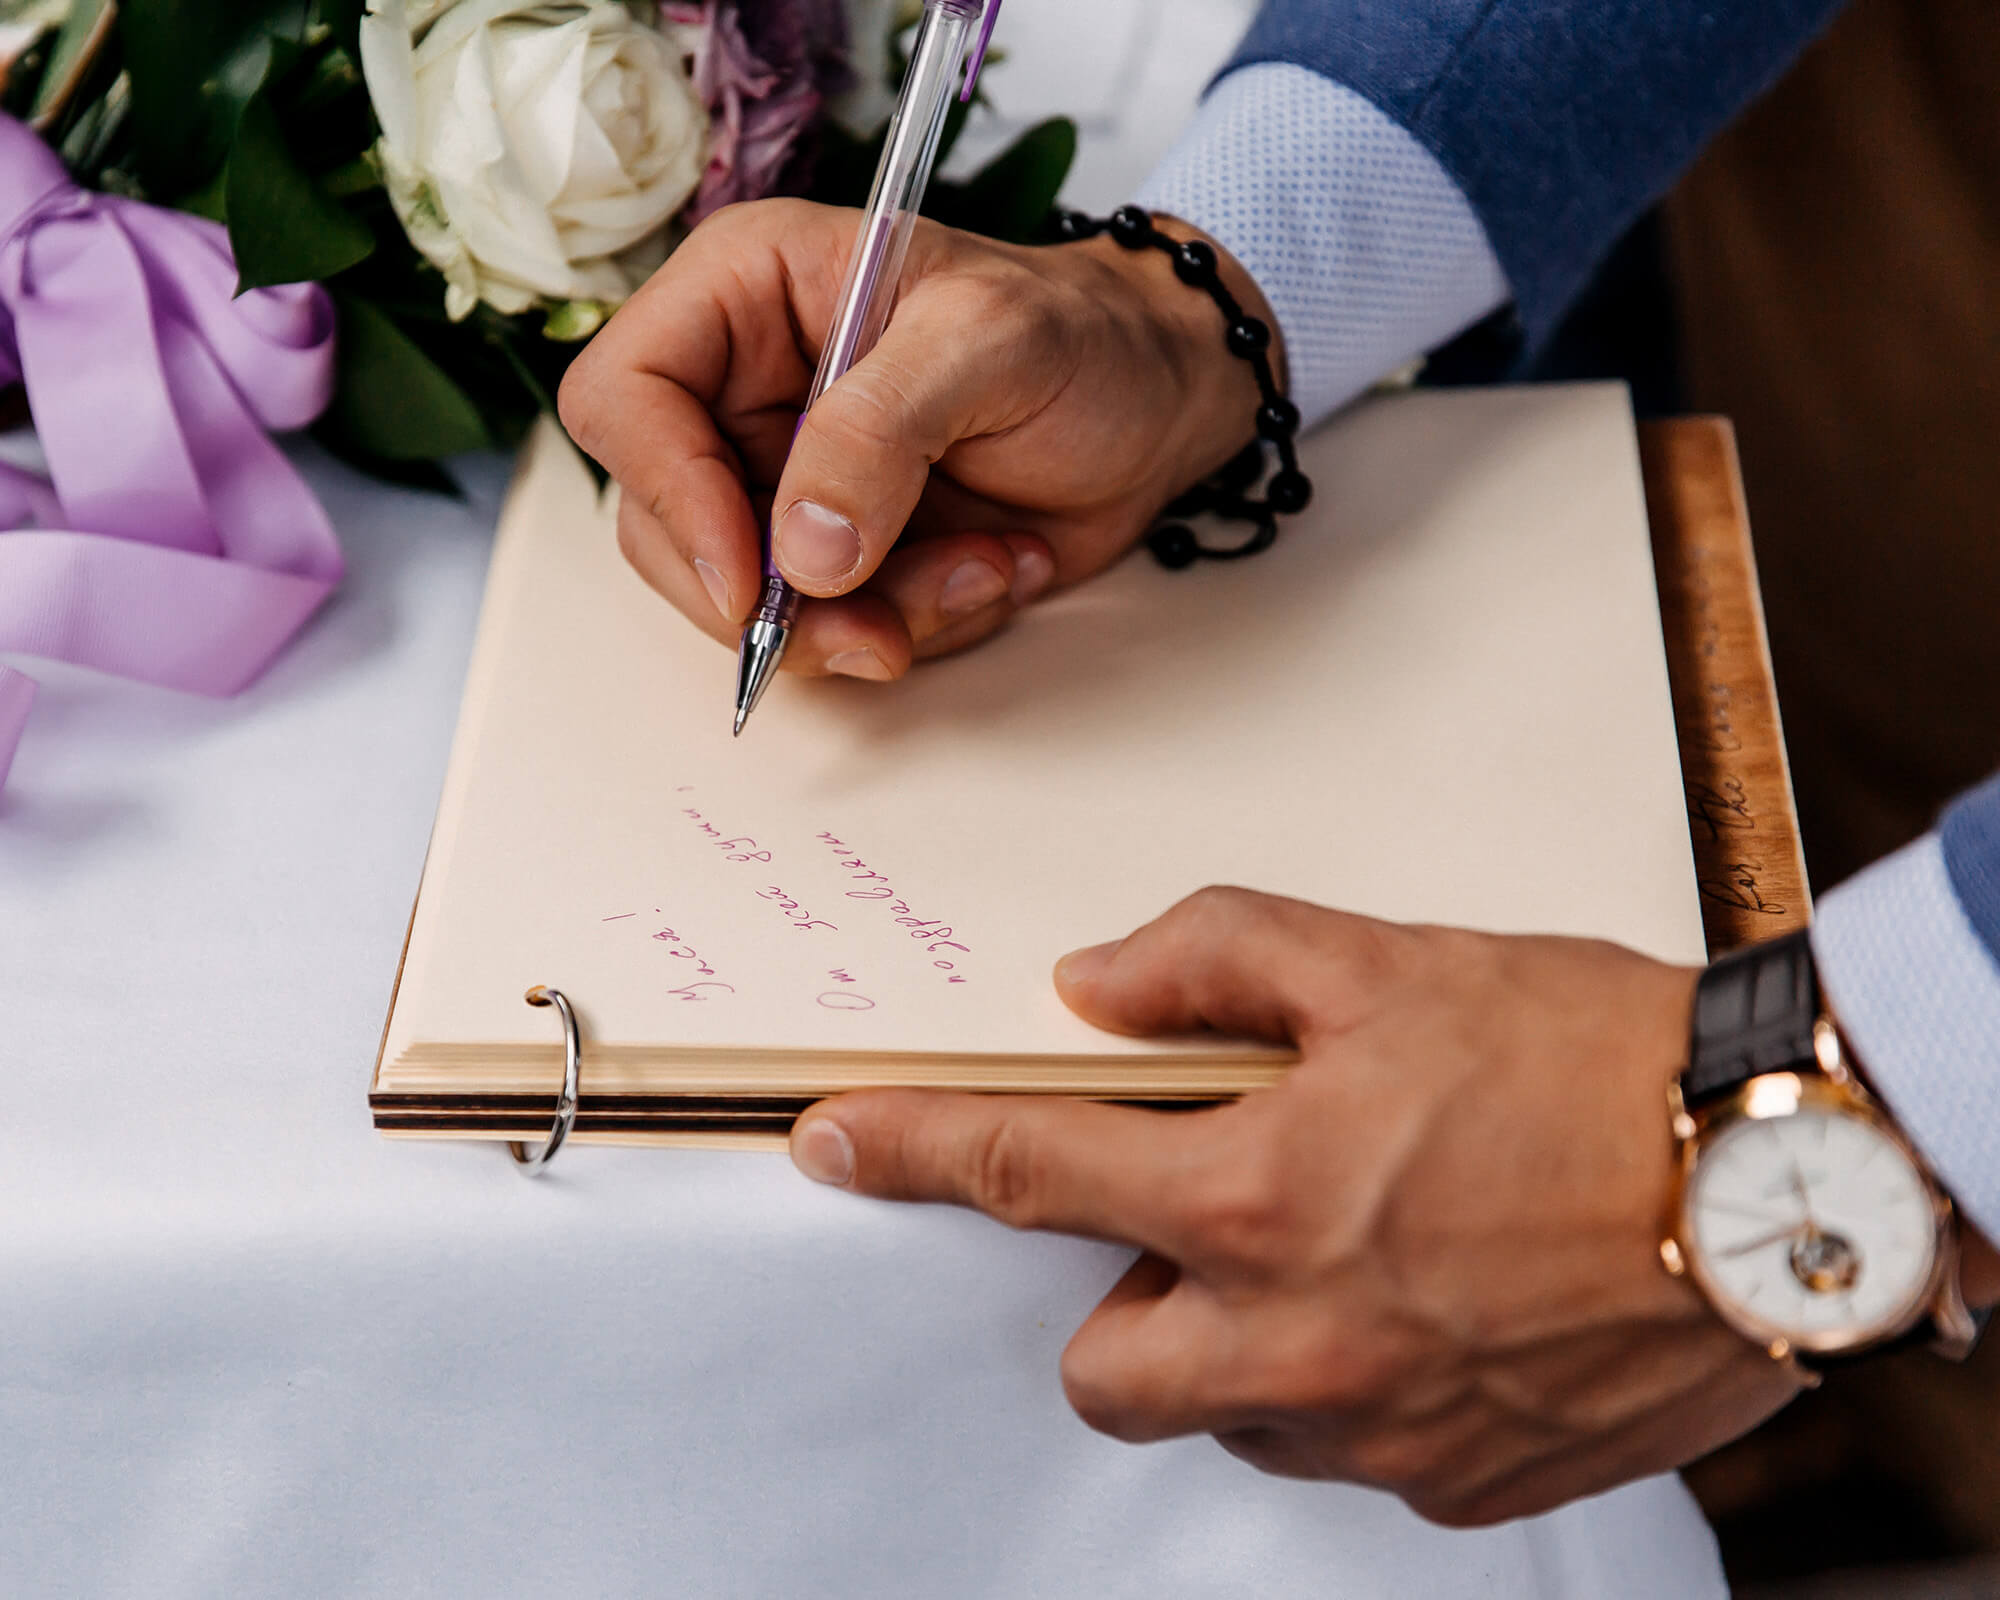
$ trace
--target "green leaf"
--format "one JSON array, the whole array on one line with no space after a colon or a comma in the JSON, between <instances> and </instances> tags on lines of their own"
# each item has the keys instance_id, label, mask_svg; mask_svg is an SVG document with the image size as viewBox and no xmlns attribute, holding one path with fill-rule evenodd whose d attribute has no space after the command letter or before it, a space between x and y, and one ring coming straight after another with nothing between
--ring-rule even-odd
<instances>
[{"instance_id":1,"label":"green leaf","mask_svg":"<svg viewBox=\"0 0 2000 1600\"><path fill-rule=\"evenodd\" d=\"M1075 154L1078 130L1069 118L1051 118L1035 126L963 184L935 186L924 207L925 213L951 225L1014 242L1032 242L1041 234Z\"/></svg>"},{"instance_id":2,"label":"green leaf","mask_svg":"<svg viewBox=\"0 0 2000 1600\"><path fill-rule=\"evenodd\" d=\"M365 258L375 247L374 233L321 188L296 164L268 96L260 90L245 104L228 160L224 203L241 289L327 278Z\"/></svg>"},{"instance_id":3,"label":"green leaf","mask_svg":"<svg viewBox=\"0 0 2000 1600\"><path fill-rule=\"evenodd\" d=\"M337 198L363 194L383 187L382 169L372 155L364 154L322 175L319 182L325 192Z\"/></svg>"},{"instance_id":4,"label":"green leaf","mask_svg":"<svg viewBox=\"0 0 2000 1600\"><path fill-rule=\"evenodd\" d=\"M132 89L132 130L138 176L155 198L170 203L210 178L226 157L242 109L272 71L295 60L311 15L303 0L132 0L118 10L117 22ZM290 44L290 57L275 61L273 44Z\"/></svg>"},{"instance_id":5,"label":"green leaf","mask_svg":"<svg viewBox=\"0 0 2000 1600\"><path fill-rule=\"evenodd\" d=\"M227 222L226 187L227 169L217 172L211 180L182 198L177 208L217 222Z\"/></svg>"},{"instance_id":6,"label":"green leaf","mask_svg":"<svg viewBox=\"0 0 2000 1600\"><path fill-rule=\"evenodd\" d=\"M436 493L462 500L465 496L462 487L438 462L430 460L397 460L379 456L358 447L337 428L324 422L312 430L313 436L328 452L348 465L375 478L398 486Z\"/></svg>"},{"instance_id":7,"label":"green leaf","mask_svg":"<svg viewBox=\"0 0 2000 1600\"><path fill-rule=\"evenodd\" d=\"M387 461L422 461L489 446L492 440L477 408L457 384L382 311L368 300L337 292L338 325L336 390L322 426L346 448Z\"/></svg>"}]
</instances>

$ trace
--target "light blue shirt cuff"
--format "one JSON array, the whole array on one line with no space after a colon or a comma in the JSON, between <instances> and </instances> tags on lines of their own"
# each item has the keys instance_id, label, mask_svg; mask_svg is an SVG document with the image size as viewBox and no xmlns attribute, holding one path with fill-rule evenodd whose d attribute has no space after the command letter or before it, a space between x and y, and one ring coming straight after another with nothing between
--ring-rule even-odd
<instances>
[{"instance_id":1,"label":"light blue shirt cuff","mask_svg":"<svg viewBox=\"0 0 2000 1600\"><path fill-rule=\"evenodd\" d=\"M1272 305L1284 342L1292 398L1310 424L1383 377L1440 345L1507 301L1510 291L1483 228L1456 184L1412 135L1356 92L1295 64L1266 63L1239 69L1216 84L1179 141L1135 197L1139 204L1196 225L1223 244L1247 270Z\"/></svg>"},{"instance_id":2,"label":"light blue shirt cuff","mask_svg":"<svg viewBox=\"0 0 2000 1600\"><path fill-rule=\"evenodd\" d=\"M1821 902L1812 938L1823 991L1873 1085L1970 1220L1989 1241L2000 1242L2000 969L1970 923L1951 885L1938 837L1933 833L1885 859L1829 893Z\"/></svg>"}]
</instances>

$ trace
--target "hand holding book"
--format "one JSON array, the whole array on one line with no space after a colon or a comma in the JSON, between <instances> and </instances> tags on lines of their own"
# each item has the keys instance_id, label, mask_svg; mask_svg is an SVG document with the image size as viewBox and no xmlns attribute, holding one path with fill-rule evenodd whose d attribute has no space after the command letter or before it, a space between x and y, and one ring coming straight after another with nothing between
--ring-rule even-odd
<instances>
[{"instance_id":1,"label":"hand holding book","mask_svg":"<svg viewBox=\"0 0 2000 1600\"><path fill-rule=\"evenodd\" d=\"M1229 1106L1178 1115L1041 1098L872 1092L830 1100L805 1115L792 1135L793 1157L808 1175L873 1196L969 1205L1010 1224L1125 1242L1145 1252L1074 1336L1062 1362L1065 1391L1086 1422L1130 1442L1205 1432L1265 1471L1370 1484L1400 1494L1422 1515L1453 1525L1482 1525L1535 1513L1691 1458L1741 1433L1792 1397L1796 1381L1712 1314L1694 1288L1661 1272L1654 1246L1673 1182L1673 1147L1661 1136L1665 1091L1682 1064L1695 972L1606 943L1399 925L1244 891L1204 890L1119 942L1073 953L1056 966L1057 987L1080 1016L1123 1035L1219 1031L1297 1047L1302 1058L1280 1083Z\"/></svg>"}]
</instances>

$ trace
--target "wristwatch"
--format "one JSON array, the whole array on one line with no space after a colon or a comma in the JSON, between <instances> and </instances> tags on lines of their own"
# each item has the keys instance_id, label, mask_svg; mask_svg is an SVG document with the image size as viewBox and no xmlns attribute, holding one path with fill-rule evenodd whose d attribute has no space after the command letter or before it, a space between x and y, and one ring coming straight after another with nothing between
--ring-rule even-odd
<instances>
[{"instance_id":1,"label":"wristwatch","mask_svg":"<svg viewBox=\"0 0 2000 1600\"><path fill-rule=\"evenodd\" d=\"M1808 935L1804 930L1724 956L1697 981L1688 1066L1668 1094L1680 1178L1660 1256L1668 1271L1696 1284L1722 1319L1813 1385L1821 1368L1925 1341L1953 1359L1969 1354L1982 1324L1969 1315L1958 1284L1958 1226L1951 1199L1861 1077L1819 992Z\"/></svg>"}]
</instances>

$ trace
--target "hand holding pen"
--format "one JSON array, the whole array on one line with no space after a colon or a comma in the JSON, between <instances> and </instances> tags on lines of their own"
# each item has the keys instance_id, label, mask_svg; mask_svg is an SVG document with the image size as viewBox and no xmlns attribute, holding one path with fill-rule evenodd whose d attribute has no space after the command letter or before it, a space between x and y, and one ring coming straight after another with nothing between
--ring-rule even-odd
<instances>
[{"instance_id":1,"label":"hand holding pen","mask_svg":"<svg viewBox=\"0 0 2000 1600\"><path fill-rule=\"evenodd\" d=\"M936 157L945 118L972 30L978 28L974 58L965 67L961 97L968 100L989 43L1001 0L926 0L897 104L886 130L884 148L847 269L838 305L806 403L807 410L876 345L893 306L910 237ZM739 735L788 649L801 598L774 562L767 534L762 589L740 643L733 732Z\"/></svg>"},{"instance_id":2,"label":"hand holding pen","mask_svg":"<svg viewBox=\"0 0 2000 1600\"><path fill-rule=\"evenodd\" d=\"M803 595L784 660L786 672L890 680L919 660L976 644L1053 586L1075 583L1112 564L1142 535L1160 506L1247 443L1256 394L1246 366L1225 352L1211 304L1178 282L1158 252L1126 253L1107 239L1050 247L1012 246L920 220L910 230L893 313L877 344L801 415L839 313L858 213L788 199L726 207L696 230L571 367L560 401L570 434L621 483L620 544L640 574L690 620L733 649L765 589L765 518L774 566ZM1271 320L1253 283L1224 255L1225 278L1247 307Z\"/></svg>"}]
</instances>

